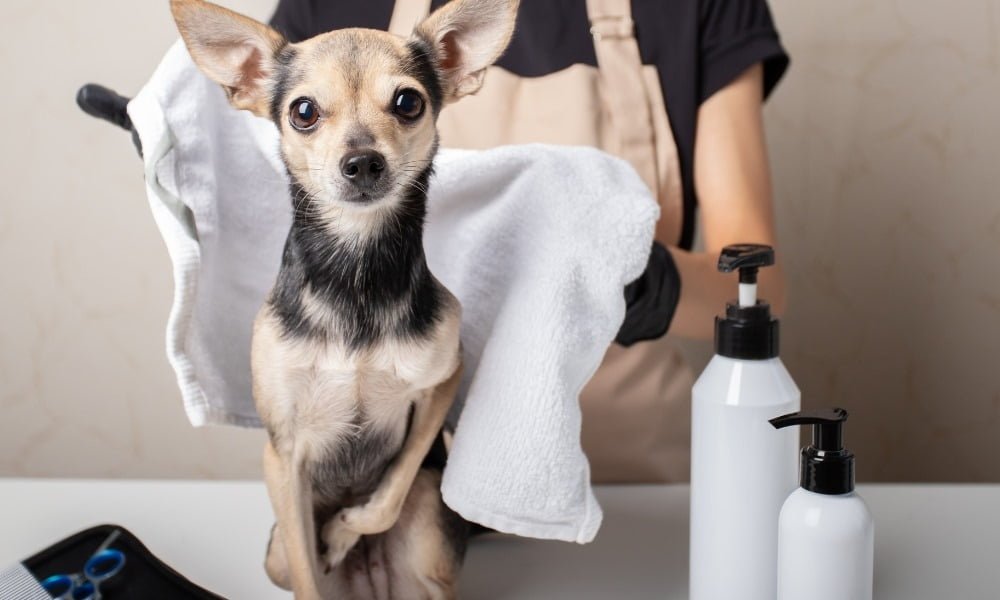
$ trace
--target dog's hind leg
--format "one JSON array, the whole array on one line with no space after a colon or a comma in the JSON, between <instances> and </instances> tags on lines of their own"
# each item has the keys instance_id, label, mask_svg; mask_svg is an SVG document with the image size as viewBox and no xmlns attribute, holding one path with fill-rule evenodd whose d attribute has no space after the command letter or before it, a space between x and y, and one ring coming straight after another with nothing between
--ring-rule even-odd
<instances>
[{"instance_id":1,"label":"dog's hind leg","mask_svg":"<svg viewBox=\"0 0 1000 600\"><path fill-rule=\"evenodd\" d=\"M443 600L457 598L457 586L469 532L468 523L442 503L440 491L441 473L435 470L421 469L414 482L397 524L383 536L384 554L392 559L387 566L390 586L395 597Z\"/></svg>"},{"instance_id":2,"label":"dog's hind leg","mask_svg":"<svg viewBox=\"0 0 1000 600\"><path fill-rule=\"evenodd\" d=\"M390 600L394 598L420 600L451 600L457 597L457 586L468 535L468 523L444 505L440 493L440 471L432 469L420 469L406 499L398 521L392 528L381 534L363 537L330 575L338 591L329 597L339 600Z\"/></svg>"},{"instance_id":3,"label":"dog's hind leg","mask_svg":"<svg viewBox=\"0 0 1000 600\"><path fill-rule=\"evenodd\" d=\"M265 560L265 570L270 580L277 586L288 591L292 590L289 568L287 558L285 554L285 544L279 527L276 522L272 527L271 533L267 548Z\"/></svg>"},{"instance_id":4,"label":"dog's hind leg","mask_svg":"<svg viewBox=\"0 0 1000 600\"><path fill-rule=\"evenodd\" d=\"M282 538L290 582L296 600L322 600L319 588L316 527L314 523L311 487L304 471L304 462L300 452L294 452L290 464L284 462L269 441L265 447L263 465L265 480Z\"/></svg>"}]
</instances>

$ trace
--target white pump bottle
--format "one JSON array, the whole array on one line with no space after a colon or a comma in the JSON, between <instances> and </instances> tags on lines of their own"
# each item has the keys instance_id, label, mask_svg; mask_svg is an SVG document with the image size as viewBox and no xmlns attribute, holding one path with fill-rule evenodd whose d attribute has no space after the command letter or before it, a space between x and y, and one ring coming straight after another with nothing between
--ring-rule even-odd
<instances>
[{"instance_id":1,"label":"white pump bottle","mask_svg":"<svg viewBox=\"0 0 1000 600\"><path fill-rule=\"evenodd\" d=\"M789 414L773 419L772 424L778 429L796 425L813 425L812 444L802 449L800 487L788 497L780 513L778 547L778 600L873 600L874 525L871 513L863 500L854 491L854 455L843 445L843 425L848 415L844 409L836 408Z\"/></svg>"},{"instance_id":2,"label":"white pump bottle","mask_svg":"<svg viewBox=\"0 0 1000 600\"><path fill-rule=\"evenodd\" d=\"M774 264L774 252L770 247L757 245L726 246L720 258L719 269L724 272L740 271L739 299L727 305L726 317L716 317L716 353L693 387L692 397L691 529L690 534L690 600L775 600L777 585L777 533L779 512L784 501L797 486L796 465L797 435L784 429L777 436L768 419L800 409L800 391L778 357L778 321L771 316L768 303L756 300L757 268Z\"/></svg>"}]
</instances>

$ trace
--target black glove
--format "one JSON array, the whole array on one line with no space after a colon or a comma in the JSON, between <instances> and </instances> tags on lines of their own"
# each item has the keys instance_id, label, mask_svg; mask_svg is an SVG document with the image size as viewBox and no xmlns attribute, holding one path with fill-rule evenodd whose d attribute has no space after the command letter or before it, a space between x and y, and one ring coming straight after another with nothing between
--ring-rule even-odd
<instances>
[{"instance_id":1,"label":"black glove","mask_svg":"<svg viewBox=\"0 0 1000 600\"><path fill-rule=\"evenodd\" d=\"M640 341L656 339L664 335L669 327L679 299L681 285L679 273L669 251L658 242L654 242L646 269L640 277L625 287L626 314L614 341L626 347Z\"/></svg>"}]
</instances>

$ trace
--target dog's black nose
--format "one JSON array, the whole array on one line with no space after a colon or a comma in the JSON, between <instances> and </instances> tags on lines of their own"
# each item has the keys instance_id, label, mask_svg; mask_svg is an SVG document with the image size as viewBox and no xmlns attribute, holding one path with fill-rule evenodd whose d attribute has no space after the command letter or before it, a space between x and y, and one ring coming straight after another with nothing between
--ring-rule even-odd
<instances>
[{"instance_id":1,"label":"dog's black nose","mask_svg":"<svg viewBox=\"0 0 1000 600\"><path fill-rule=\"evenodd\" d=\"M372 189L385 169L385 159L381 154L373 150L358 150L346 154L342 159L340 164L342 175L360 189Z\"/></svg>"}]
</instances>

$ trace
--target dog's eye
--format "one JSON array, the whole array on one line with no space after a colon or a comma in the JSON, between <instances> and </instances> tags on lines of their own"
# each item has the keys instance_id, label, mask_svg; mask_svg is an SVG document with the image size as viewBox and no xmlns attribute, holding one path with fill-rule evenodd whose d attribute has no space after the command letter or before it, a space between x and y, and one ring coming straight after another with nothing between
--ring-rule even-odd
<instances>
[{"instance_id":1,"label":"dog's eye","mask_svg":"<svg viewBox=\"0 0 1000 600\"><path fill-rule=\"evenodd\" d=\"M295 129L302 130L307 130L312 128L317 122L319 118L319 112L314 103L310 100L306 98L299 98L293 102L290 108L290 122Z\"/></svg>"},{"instance_id":2,"label":"dog's eye","mask_svg":"<svg viewBox=\"0 0 1000 600\"><path fill-rule=\"evenodd\" d=\"M409 120L414 120L422 115L424 108L424 102L421 96L415 90L409 89L405 89L398 92L395 99L393 107L393 112L404 119Z\"/></svg>"}]
</instances>

